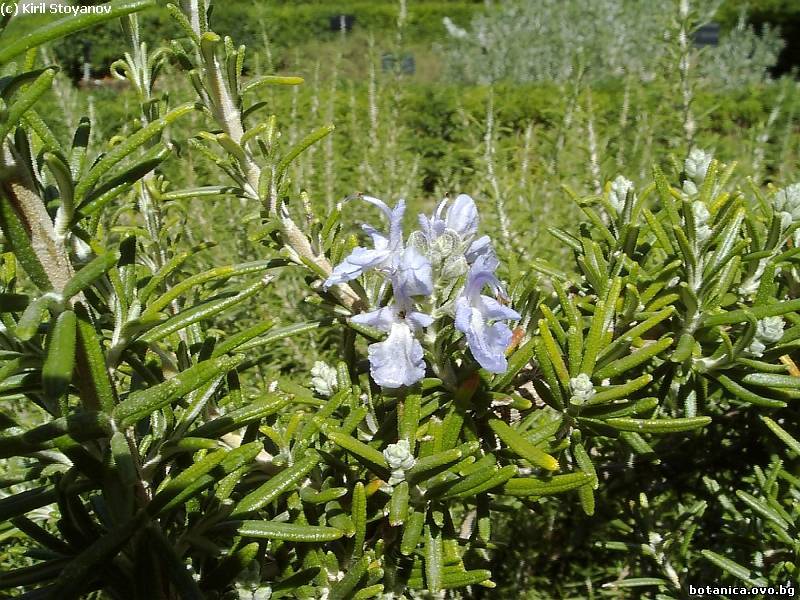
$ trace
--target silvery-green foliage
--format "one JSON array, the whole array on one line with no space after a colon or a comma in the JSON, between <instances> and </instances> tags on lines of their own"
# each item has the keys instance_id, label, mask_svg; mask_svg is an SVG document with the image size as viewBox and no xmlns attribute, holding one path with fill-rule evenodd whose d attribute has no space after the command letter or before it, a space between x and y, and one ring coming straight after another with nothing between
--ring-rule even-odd
<instances>
[{"instance_id":1,"label":"silvery-green foliage","mask_svg":"<svg viewBox=\"0 0 800 600\"><path fill-rule=\"evenodd\" d=\"M622 177L577 205L586 218L574 231L550 230L573 254L567 269L515 256L511 246L493 251L488 236L479 235L478 204L464 194L420 219L415 233L403 235L401 201L392 209L371 197L361 196L385 215L384 226L364 226L362 236L347 235L350 201L319 215L290 181L291 163L333 130L329 125L303 135L280 136L280 115L269 115L257 92L270 85L299 85L301 78L266 75L248 79L243 72L245 49L213 32L205 1L188 0L168 8L185 35L168 52L193 92L182 105L158 90L168 51L141 44L133 12L152 4L144 0L118 5L109 18L121 17L129 52L113 69L138 94L137 129L113 145L90 144L89 119L80 120L71 140L56 137L39 114L37 101L51 86L54 69L37 70L10 60L45 39L92 24L83 17L0 47L0 61L11 73L2 88L0 211L4 252L0 258L0 398L24 410L0 412L0 458L23 462L26 468L0 499L3 533L32 545L28 565L0 575L0 586L67 598L98 591L112 598L362 598L465 593L495 586L490 560L497 547L497 514L530 515L550 506L591 515L625 473L613 466L652 462L678 448L700 444L726 450L714 440L757 415L793 453L798 443L770 417L797 398L798 301L792 294L797 253L792 244L795 193L733 186L733 169L697 151L666 175L655 167L651 184L636 187ZM193 260L210 242L183 249L166 215L191 198L214 202L224 198L252 208L259 222L253 261L198 270ZM650 525L651 501L641 494L642 519L614 530L632 535L657 576L647 580L667 597L681 597L692 547L674 542L704 510L703 502L679 507L673 534ZM255 374L262 348L321 329L338 342L341 360L268 382ZM274 291L270 270L302 280L290 302L314 306L315 318L283 327L262 320L224 333L220 317ZM792 546L791 482L775 486L782 470L774 466L739 496L750 509L779 526L770 541ZM216 169L193 187L177 187L165 177L162 165L178 146L205 158ZM736 551L728 545L699 553L713 567L742 574L721 552ZM763 494L778 518L751 499ZM787 558L774 573L790 573L795 564ZM642 477L644 485L661 486L661 479ZM489 140L485 162L495 165Z\"/></svg>"},{"instance_id":2,"label":"silvery-green foliage","mask_svg":"<svg viewBox=\"0 0 800 600\"><path fill-rule=\"evenodd\" d=\"M656 76L669 52L669 39L676 34L670 30L673 4L632 0L604 0L588 4L577 0L538 0L522 2L509 0L474 18L469 28L463 29L446 18L444 23L450 37L446 48L449 67L453 75L470 82L489 83L505 80L521 82L538 81L567 82L579 71L585 69L588 77L597 80L630 75L641 81L650 81ZM775 64L782 42L776 31L766 28L758 34L742 17L736 27L722 35L718 46L703 48L699 61L702 76L717 86L732 88L763 82L768 76L767 70ZM713 11L708 11L704 18L710 18Z\"/></svg>"},{"instance_id":3,"label":"silvery-green foliage","mask_svg":"<svg viewBox=\"0 0 800 600\"><path fill-rule=\"evenodd\" d=\"M656 40L667 25L662 11L642 10L643 3L608 0L588 4L575 0L538 0L534 2L502 2L486 14L475 17L468 30L460 29L450 21L444 21L451 38L446 55L452 72L468 81L489 83L506 79L516 81L569 81L581 69L587 69L592 77L619 76L632 73L638 77L651 78L654 65L641 50L642 40Z\"/></svg>"},{"instance_id":4,"label":"silvery-green foliage","mask_svg":"<svg viewBox=\"0 0 800 600\"><path fill-rule=\"evenodd\" d=\"M606 198L591 197L579 203L587 219L577 236L563 231L552 232L573 249L580 275L577 280L566 275L557 290L563 314L548 319L548 328L560 331L538 365L570 365L570 392L589 387L581 379L588 375L593 383L639 364L644 375L625 384L627 401L639 406L658 403L664 427L705 419L705 429L691 435L695 458L708 451L727 461L719 447L720 439L741 448L748 442L729 432L766 425L790 450L800 451L797 440L781 426L782 417L794 415L790 405L800 392L796 358L800 333L797 325L800 303L792 293L796 251L781 224L773 204L758 189L742 190L730 184L734 166L725 166L698 150L668 177L655 167L653 181L637 198L628 193L621 212ZM619 521L603 533L596 545L607 550L609 561L620 551L637 566L633 572L625 571L603 587L625 589L630 585L657 590L665 598L680 598L699 572L716 573L730 583L753 585L791 581L796 573L796 543L791 534L797 522L796 500L797 481L777 458L746 481L716 482L712 476L702 478L716 505L702 499L703 491L679 481L692 476L676 462L664 465L666 487L630 480L640 492L638 502L628 500ZM659 424L638 417L607 420L631 449L630 465L650 463L655 468L658 454L656 439L641 434L660 430ZM702 527L709 512L722 510L727 516L722 523L748 523L748 543L744 543L741 525L726 527L723 537ZM570 404L577 423L603 412L594 399L608 394L600 390L587 402ZM591 348L592 327L607 337L597 357L590 361L580 359L580 348ZM588 339L576 335L581 313L592 320ZM784 208L792 193L777 195L777 207ZM635 332L605 344L627 329ZM754 448L770 442L760 435ZM672 484L681 487L678 505ZM594 461L598 471L604 472L601 459ZM767 557L774 546L781 556ZM719 477L735 477L722 469Z\"/></svg>"},{"instance_id":5,"label":"silvery-green foliage","mask_svg":"<svg viewBox=\"0 0 800 600\"><path fill-rule=\"evenodd\" d=\"M769 80L769 71L777 62L778 55L785 44L779 31L766 25L758 32L745 21L745 14L741 16L735 27L721 36L718 45L704 50L699 66L700 72L717 86L723 89L736 89L763 83Z\"/></svg>"}]
</instances>

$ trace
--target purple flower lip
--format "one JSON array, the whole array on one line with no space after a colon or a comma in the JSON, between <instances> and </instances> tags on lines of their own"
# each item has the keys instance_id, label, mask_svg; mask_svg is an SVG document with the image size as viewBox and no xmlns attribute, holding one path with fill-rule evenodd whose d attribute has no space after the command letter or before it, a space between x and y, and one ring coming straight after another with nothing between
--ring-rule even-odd
<instances>
[{"instance_id":1,"label":"purple flower lip","mask_svg":"<svg viewBox=\"0 0 800 600\"><path fill-rule=\"evenodd\" d=\"M502 288L494 272L498 264L493 256L480 256L472 266L467 276L467 282L456 302L455 327L465 335L468 346L475 360L486 370L493 373L501 373L507 371L507 361L504 353L512 341L512 333L507 324L498 321L521 319L520 315L512 309L503 305L494 298L481 294L482 289L487 285L497 293L502 293Z\"/></svg>"}]
</instances>

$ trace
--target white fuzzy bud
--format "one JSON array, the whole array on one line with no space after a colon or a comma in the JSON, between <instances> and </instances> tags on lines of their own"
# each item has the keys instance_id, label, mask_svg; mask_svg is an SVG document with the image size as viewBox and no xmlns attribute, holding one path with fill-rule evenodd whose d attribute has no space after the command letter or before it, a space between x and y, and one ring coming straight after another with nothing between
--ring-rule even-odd
<instances>
[{"instance_id":1,"label":"white fuzzy bud","mask_svg":"<svg viewBox=\"0 0 800 600\"><path fill-rule=\"evenodd\" d=\"M785 325L783 318L779 316L775 316L762 319L757 322L755 335L753 340L747 350L755 356L761 357L766 349L767 344L772 344L777 342L783 337Z\"/></svg>"},{"instance_id":2,"label":"white fuzzy bud","mask_svg":"<svg viewBox=\"0 0 800 600\"><path fill-rule=\"evenodd\" d=\"M621 175L618 175L612 182L608 198L610 203L617 213L621 213L624 208L625 202L628 192L633 190L633 182Z\"/></svg>"},{"instance_id":3,"label":"white fuzzy bud","mask_svg":"<svg viewBox=\"0 0 800 600\"><path fill-rule=\"evenodd\" d=\"M713 156L698 148L694 148L684 162L684 169L686 176L696 184L700 184L704 181Z\"/></svg>"},{"instance_id":4,"label":"white fuzzy bud","mask_svg":"<svg viewBox=\"0 0 800 600\"><path fill-rule=\"evenodd\" d=\"M695 201L692 205L692 210L695 222L696 230L696 237L699 242L703 243L709 239L712 233L711 229L708 225L711 216L709 211L705 204L701 201Z\"/></svg>"},{"instance_id":5,"label":"white fuzzy bud","mask_svg":"<svg viewBox=\"0 0 800 600\"><path fill-rule=\"evenodd\" d=\"M337 373L335 369L324 362L320 361L316 361L311 370L311 386L315 392L324 397L329 397L333 395L338 387L337 378Z\"/></svg>"},{"instance_id":6,"label":"white fuzzy bud","mask_svg":"<svg viewBox=\"0 0 800 600\"><path fill-rule=\"evenodd\" d=\"M572 395L572 401L577 404L583 404L595 395L595 389L589 376L585 373L581 373L574 378L571 378L569 384L570 392Z\"/></svg>"},{"instance_id":7,"label":"white fuzzy bud","mask_svg":"<svg viewBox=\"0 0 800 600\"><path fill-rule=\"evenodd\" d=\"M388 484L394 485L405 480L405 472L410 469L417 463L411 451L410 445L408 440L402 439L396 443L388 445L383 454L392 472Z\"/></svg>"},{"instance_id":8,"label":"white fuzzy bud","mask_svg":"<svg viewBox=\"0 0 800 600\"><path fill-rule=\"evenodd\" d=\"M776 192L772 199L774 210L778 213L785 213L788 218L781 217L784 221L795 222L800 221L800 182L781 189Z\"/></svg>"}]
</instances>

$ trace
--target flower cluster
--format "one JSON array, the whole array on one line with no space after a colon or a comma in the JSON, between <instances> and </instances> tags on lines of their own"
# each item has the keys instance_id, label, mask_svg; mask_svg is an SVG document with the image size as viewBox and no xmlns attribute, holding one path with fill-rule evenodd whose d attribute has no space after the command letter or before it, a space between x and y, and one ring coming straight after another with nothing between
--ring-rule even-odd
<instances>
[{"instance_id":1,"label":"flower cluster","mask_svg":"<svg viewBox=\"0 0 800 600\"><path fill-rule=\"evenodd\" d=\"M520 319L519 313L500 302L506 296L495 273L499 263L488 236L478 237L478 211L471 197L461 194L449 205L447 200L442 201L431 216L419 215L420 230L415 231L404 241L401 227L406 204L401 199L393 209L377 198L362 196L364 200L378 207L389 221L389 231L385 234L368 225L362 227L372 241L372 248L357 247L336 267L323 285L324 289L355 279L367 272L377 272L385 282L378 298L386 297L391 289L391 301L371 311L353 316L352 322L375 328L388 334L386 340L369 345L370 374L377 384L389 388L412 385L425 376L426 366L421 338L424 331L437 334L449 319L464 336L467 345L477 363L489 372L501 373L508 369L505 354L513 335L505 321ZM482 294L487 287L495 296Z\"/></svg>"}]
</instances>

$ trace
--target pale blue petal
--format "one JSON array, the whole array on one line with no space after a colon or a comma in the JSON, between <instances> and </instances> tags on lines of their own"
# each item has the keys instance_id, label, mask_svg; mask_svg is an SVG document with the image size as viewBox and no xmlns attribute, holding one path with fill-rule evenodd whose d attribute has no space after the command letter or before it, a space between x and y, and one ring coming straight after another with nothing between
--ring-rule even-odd
<instances>
[{"instance_id":1,"label":"pale blue petal","mask_svg":"<svg viewBox=\"0 0 800 600\"><path fill-rule=\"evenodd\" d=\"M392 325L397 321L397 315L395 310L391 307L384 307L373 311L352 316L351 321L387 332L391 330Z\"/></svg>"},{"instance_id":2,"label":"pale blue petal","mask_svg":"<svg viewBox=\"0 0 800 600\"><path fill-rule=\"evenodd\" d=\"M389 239L387 238L373 227L366 224L362 226L363 231L369 235L373 242L374 246L376 250L383 250L388 248L389 244Z\"/></svg>"},{"instance_id":3,"label":"pale blue petal","mask_svg":"<svg viewBox=\"0 0 800 600\"><path fill-rule=\"evenodd\" d=\"M480 295L480 311L486 320L507 320L505 319L518 320L521 318L518 312L511 308L503 305L495 299L485 295Z\"/></svg>"},{"instance_id":4,"label":"pale blue petal","mask_svg":"<svg viewBox=\"0 0 800 600\"><path fill-rule=\"evenodd\" d=\"M478 214L476 206L472 198L465 194L460 194L447 212L446 221L446 227L459 233L463 237L473 236L477 233L478 225Z\"/></svg>"},{"instance_id":5,"label":"pale blue petal","mask_svg":"<svg viewBox=\"0 0 800 600\"><path fill-rule=\"evenodd\" d=\"M455 325L458 330L465 333L469 329L471 321L473 308L466 296L461 296L456 299L455 320Z\"/></svg>"},{"instance_id":6,"label":"pale blue petal","mask_svg":"<svg viewBox=\"0 0 800 600\"><path fill-rule=\"evenodd\" d=\"M427 314L419 312L413 312L413 311L406 314L405 320L412 330L423 329L431 325L434 321L433 317Z\"/></svg>"},{"instance_id":7,"label":"pale blue petal","mask_svg":"<svg viewBox=\"0 0 800 600\"><path fill-rule=\"evenodd\" d=\"M465 257L468 263L471 264L475 263L479 257L484 256L492 260L497 261L491 241L489 236L482 236L471 243L471 244L465 253Z\"/></svg>"},{"instance_id":8,"label":"pale blue petal","mask_svg":"<svg viewBox=\"0 0 800 600\"><path fill-rule=\"evenodd\" d=\"M500 287L499 281L494 272L498 266L498 262L495 256L485 254L478 256L472 265L468 274L464 292L465 295L471 298L476 299L482 289L487 285L494 290L499 291Z\"/></svg>"},{"instance_id":9,"label":"pale blue petal","mask_svg":"<svg viewBox=\"0 0 800 600\"><path fill-rule=\"evenodd\" d=\"M380 209L388 219L389 223L389 230L388 245L393 248L398 248L402 247L402 221L406 206L403 199L399 200L392 210L383 201L373 197L367 196L360 197L365 201L372 204Z\"/></svg>"},{"instance_id":10,"label":"pale blue petal","mask_svg":"<svg viewBox=\"0 0 800 600\"><path fill-rule=\"evenodd\" d=\"M392 216L392 211L385 202L377 198L369 196L363 195L359 197L365 201L379 208L383 212L387 219L391 222Z\"/></svg>"},{"instance_id":11,"label":"pale blue petal","mask_svg":"<svg viewBox=\"0 0 800 600\"><path fill-rule=\"evenodd\" d=\"M425 366L422 346L405 323L392 325L389 337L383 342L371 344L368 349L371 376L378 385L389 388L396 388L412 385L424 377L425 373Z\"/></svg>"},{"instance_id":12,"label":"pale blue petal","mask_svg":"<svg viewBox=\"0 0 800 600\"><path fill-rule=\"evenodd\" d=\"M502 323L498 323L488 326L479 310L460 300L457 304L456 319L456 327L465 334L468 346L475 360L486 370L493 373L503 373L507 368L507 361L505 357L505 351L511 342L512 334L508 326Z\"/></svg>"},{"instance_id":13,"label":"pale blue petal","mask_svg":"<svg viewBox=\"0 0 800 600\"><path fill-rule=\"evenodd\" d=\"M386 250L372 250L361 247L357 247L338 265L334 268L332 273L326 280L323 285L323 289L326 290L333 286L352 280L358 277L366 270L380 266L391 257L391 253Z\"/></svg>"},{"instance_id":14,"label":"pale blue petal","mask_svg":"<svg viewBox=\"0 0 800 600\"><path fill-rule=\"evenodd\" d=\"M431 265L428 259L410 245L402 254L396 271L392 277L393 288L395 295L400 298L407 298L420 295L430 295L433 289Z\"/></svg>"}]
</instances>

